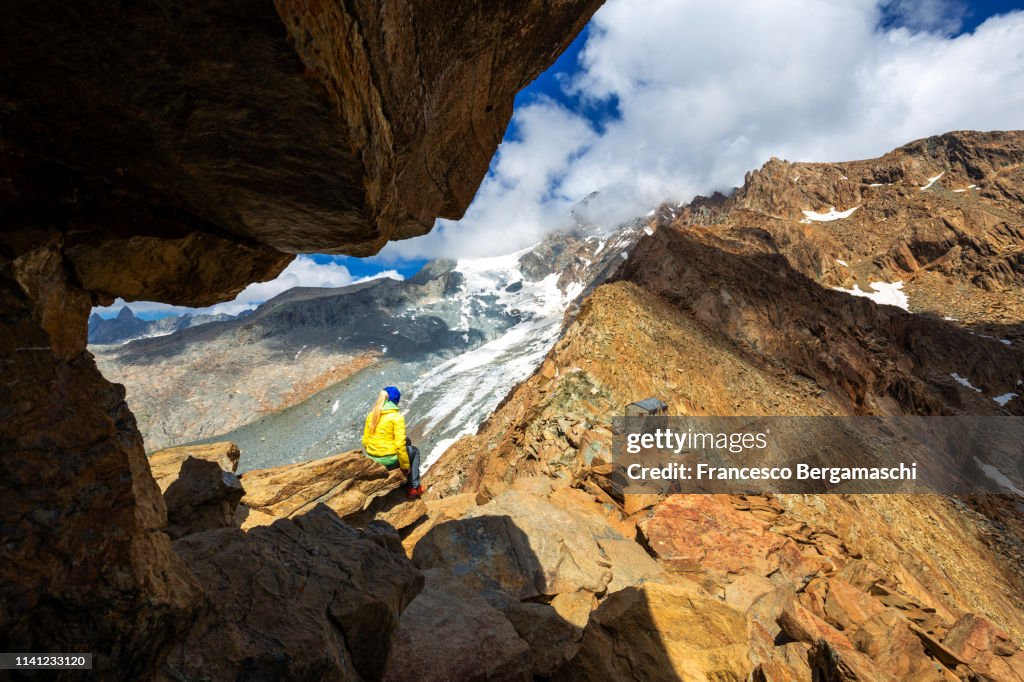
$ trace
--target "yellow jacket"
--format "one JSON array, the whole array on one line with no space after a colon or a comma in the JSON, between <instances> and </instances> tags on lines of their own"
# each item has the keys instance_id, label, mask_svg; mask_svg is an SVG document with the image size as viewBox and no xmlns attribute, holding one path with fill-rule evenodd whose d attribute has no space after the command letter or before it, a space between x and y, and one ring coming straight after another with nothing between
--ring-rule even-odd
<instances>
[{"instance_id":1,"label":"yellow jacket","mask_svg":"<svg viewBox=\"0 0 1024 682\"><path fill-rule=\"evenodd\" d=\"M403 471L408 471L410 466L406 444L406 429L404 417L398 412L398 407L393 403L388 401L383 404L380 420L375 431L371 433L371 423L372 413L368 414L365 422L362 442L365 452L379 463L385 466L393 466L396 462Z\"/></svg>"}]
</instances>

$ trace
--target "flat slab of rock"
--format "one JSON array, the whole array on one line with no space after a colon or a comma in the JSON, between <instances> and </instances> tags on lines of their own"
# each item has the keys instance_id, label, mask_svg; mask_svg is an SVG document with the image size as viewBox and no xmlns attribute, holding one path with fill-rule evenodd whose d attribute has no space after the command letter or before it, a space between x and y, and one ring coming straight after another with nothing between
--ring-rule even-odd
<instances>
[{"instance_id":1,"label":"flat slab of rock","mask_svg":"<svg viewBox=\"0 0 1024 682\"><path fill-rule=\"evenodd\" d=\"M239 508L241 528L246 529L303 513L321 503L343 517L362 511L377 497L384 495L405 483L405 477L400 470L388 470L356 450L317 460L274 468L248 471L240 476L246 493Z\"/></svg>"}]
</instances>

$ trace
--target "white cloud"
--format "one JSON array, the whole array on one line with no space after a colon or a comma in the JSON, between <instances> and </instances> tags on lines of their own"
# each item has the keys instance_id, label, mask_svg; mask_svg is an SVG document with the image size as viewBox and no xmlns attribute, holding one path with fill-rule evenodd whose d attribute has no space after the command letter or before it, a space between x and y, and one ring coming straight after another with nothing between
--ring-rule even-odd
<instances>
[{"instance_id":1,"label":"white cloud","mask_svg":"<svg viewBox=\"0 0 1024 682\"><path fill-rule=\"evenodd\" d=\"M503 141L488 175L463 219L457 222L440 219L428 238L390 243L379 258L384 261L399 258L494 255L514 251L538 241L551 226L566 217L566 211L577 198L562 195L557 180L570 171L575 155L598 138L587 121L550 100L542 99L518 110L515 115L515 124L519 131L519 139Z\"/></svg>"},{"instance_id":2,"label":"white cloud","mask_svg":"<svg viewBox=\"0 0 1024 682\"><path fill-rule=\"evenodd\" d=\"M182 314L186 312L197 313L225 313L235 315L245 310L249 310L287 290L296 287L340 287L359 282L383 277L401 280L403 276L394 270L386 270L368 277L354 278L346 267L334 262L319 264L310 256L300 255L294 260L273 280L249 284L234 300L203 308L194 308L144 301L127 303L122 299L117 299L113 305L94 308L93 311L105 317L115 314L127 304L136 313Z\"/></svg>"},{"instance_id":3,"label":"white cloud","mask_svg":"<svg viewBox=\"0 0 1024 682\"><path fill-rule=\"evenodd\" d=\"M917 138L959 129L1014 129L1024 127L1024 11L991 18L970 34L949 37L964 18L963 5L947 0L793 0L710 3L693 0L609 0L594 17L578 74L567 87L586 100L617 98L620 117L598 132L587 119L549 100L518 109L514 121L522 139L503 143L489 174L464 219L455 223L443 221L426 237L387 245L382 259L493 254L525 246L562 224L571 205L596 189L619 200L620 211L608 218L640 214L663 200L681 201L741 184L746 171L759 167L771 156L807 161L838 161L873 157Z\"/></svg>"}]
</instances>

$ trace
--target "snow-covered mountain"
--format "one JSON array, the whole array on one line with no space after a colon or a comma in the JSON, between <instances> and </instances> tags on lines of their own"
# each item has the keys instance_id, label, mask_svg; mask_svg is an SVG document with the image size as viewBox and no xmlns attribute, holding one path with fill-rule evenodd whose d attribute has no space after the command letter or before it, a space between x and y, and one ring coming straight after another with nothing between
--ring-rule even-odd
<instances>
[{"instance_id":1,"label":"snow-covered mountain","mask_svg":"<svg viewBox=\"0 0 1024 682\"><path fill-rule=\"evenodd\" d=\"M392 383L403 389L403 408L411 435L431 463L459 436L474 432L515 385L532 374L559 335L564 321L582 295L614 273L638 239L651 229L646 216L605 233L587 225L553 235L532 247L504 256L431 262L408 281L380 280L338 289L293 289L264 304L248 317L96 351L104 374L126 385L129 403L137 416L149 450L200 440L233 439L243 450L242 468L263 467L310 459L359 446L363 419L379 388Z\"/></svg>"}]
</instances>

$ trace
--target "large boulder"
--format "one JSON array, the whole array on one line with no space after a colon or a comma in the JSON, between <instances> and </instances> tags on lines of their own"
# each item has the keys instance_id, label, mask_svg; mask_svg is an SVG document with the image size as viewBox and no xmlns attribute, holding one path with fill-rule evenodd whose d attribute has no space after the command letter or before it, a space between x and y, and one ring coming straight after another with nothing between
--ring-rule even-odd
<instances>
[{"instance_id":1,"label":"large boulder","mask_svg":"<svg viewBox=\"0 0 1024 682\"><path fill-rule=\"evenodd\" d=\"M170 11L156 4L120 6L89 0L69 14L59 2L10 9L0 30L9 87L3 125L8 149L19 158L20 192L10 192L19 203L58 201L75 220L64 249L83 287L106 296L211 299L270 273L276 253L323 250L368 256L389 241L428 233L437 217L459 218L470 203L511 118L514 96L557 57L600 5L599 0L466 2L335 3L319 7L295 1L250 3L216 0ZM264 271L257 274L251 264L263 260Z\"/></svg>"},{"instance_id":2,"label":"large boulder","mask_svg":"<svg viewBox=\"0 0 1024 682\"><path fill-rule=\"evenodd\" d=\"M527 682L532 679L529 647L509 621L483 598L461 582L443 570L429 570L425 572L426 585L402 615L384 675L385 682L415 679L424 682L447 682L451 680L482 680Z\"/></svg>"},{"instance_id":3,"label":"large boulder","mask_svg":"<svg viewBox=\"0 0 1024 682\"><path fill-rule=\"evenodd\" d=\"M164 497L168 512L167 532L173 540L197 532L233 526L237 505L245 492L234 473L222 470L217 462L189 457L183 464L177 478L165 491Z\"/></svg>"},{"instance_id":4,"label":"large boulder","mask_svg":"<svg viewBox=\"0 0 1024 682\"><path fill-rule=\"evenodd\" d=\"M1024 680L1024 652L1003 629L998 627L987 618L978 614L968 613L960 617L950 629L943 640L943 644L975 671L986 675L993 679Z\"/></svg>"},{"instance_id":5,"label":"large boulder","mask_svg":"<svg viewBox=\"0 0 1024 682\"><path fill-rule=\"evenodd\" d=\"M518 490L509 490L484 505L470 508L461 519L443 522L430 529L412 549L413 560L422 568L446 568L480 590L497 589L521 599L579 591L601 593L661 576L662 570L638 544L625 538L605 523L601 515L576 509L571 512L554 505L555 495L550 498Z\"/></svg>"},{"instance_id":6,"label":"large boulder","mask_svg":"<svg viewBox=\"0 0 1024 682\"><path fill-rule=\"evenodd\" d=\"M592 615L585 632L579 653L556 673L555 680L578 680L665 679L745 681L752 668L747 655L747 623L740 612L712 597L695 585L684 582L670 584L651 582L639 587L628 588L610 595Z\"/></svg>"},{"instance_id":7,"label":"large boulder","mask_svg":"<svg viewBox=\"0 0 1024 682\"><path fill-rule=\"evenodd\" d=\"M162 669L163 679L256 679L349 680L381 678L402 610L413 600L424 583L421 574L405 559L358 535L325 506L318 506L305 514L246 532L233 528L198 533L174 542L174 549L196 575L205 595L205 611L185 638L175 646Z\"/></svg>"}]
</instances>

